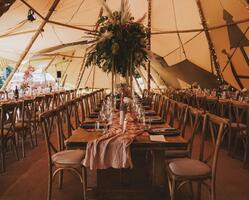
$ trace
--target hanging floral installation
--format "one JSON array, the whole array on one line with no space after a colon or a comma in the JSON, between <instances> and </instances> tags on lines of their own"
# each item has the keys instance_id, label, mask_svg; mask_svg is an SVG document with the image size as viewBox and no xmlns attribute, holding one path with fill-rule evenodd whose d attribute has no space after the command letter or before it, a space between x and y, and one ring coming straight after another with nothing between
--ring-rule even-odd
<instances>
[{"instance_id":1,"label":"hanging floral installation","mask_svg":"<svg viewBox=\"0 0 249 200\"><path fill-rule=\"evenodd\" d=\"M23 78L23 82L22 82L20 87L21 87L22 90L24 90L28 88L29 86L29 82L32 77L32 73L36 70L35 69L34 67L30 65L24 72Z\"/></svg>"},{"instance_id":2,"label":"hanging floral installation","mask_svg":"<svg viewBox=\"0 0 249 200\"><path fill-rule=\"evenodd\" d=\"M132 74L137 76L138 74L136 67L145 66L147 62L148 58L146 47L148 43L148 31L142 23L146 17L145 13L139 20L135 21L130 11L129 4L128 0L121 0L121 6L120 11L111 11L110 9L104 1L102 3L107 15L100 17L97 23L97 30L94 34L96 41L89 49L86 62L86 67L96 65L104 71L108 73L112 71L116 74L122 75L123 77ZM93 32L88 34L93 35Z\"/></svg>"}]
</instances>

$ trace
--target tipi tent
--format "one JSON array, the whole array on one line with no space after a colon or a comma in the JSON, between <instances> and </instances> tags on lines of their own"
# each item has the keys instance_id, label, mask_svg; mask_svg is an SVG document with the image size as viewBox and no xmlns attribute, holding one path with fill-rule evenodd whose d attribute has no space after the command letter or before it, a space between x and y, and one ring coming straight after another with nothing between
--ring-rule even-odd
<instances>
[{"instance_id":1,"label":"tipi tent","mask_svg":"<svg viewBox=\"0 0 249 200\"><path fill-rule=\"evenodd\" d=\"M219 81L224 80L238 89L249 88L249 30L249 13L248 0L139 0L130 0L130 8L135 20L147 13L146 18L143 23L151 29L151 50L154 54L150 68L152 87L162 87L172 86L176 88L186 87L194 82L199 82L202 87L216 87ZM84 62L88 46L92 39L87 32L95 30L97 21L103 10L101 0L45 0L41 1L31 0L1 1L0 36L0 54L2 66L9 64L13 67L12 75L5 82L4 87L10 84L12 76L17 70L22 70L29 64L35 67L40 64L45 71L56 77L56 70L62 71L62 82L68 87L98 87L111 88L111 77L95 66L85 69ZM113 10L118 10L120 6L120 1L114 0L106 0L107 5ZM143 80L148 81L147 71L142 68L140 74L144 76ZM34 21L26 19L31 14L35 17Z\"/></svg>"}]
</instances>

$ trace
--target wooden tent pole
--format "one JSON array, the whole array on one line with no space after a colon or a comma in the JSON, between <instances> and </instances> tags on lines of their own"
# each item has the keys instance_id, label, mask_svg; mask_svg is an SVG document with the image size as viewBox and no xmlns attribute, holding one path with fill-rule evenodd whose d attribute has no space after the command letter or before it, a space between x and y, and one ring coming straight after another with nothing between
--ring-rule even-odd
<instances>
[{"instance_id":1,"label":"wooden tent pole","mask_svg":"<svg viewBox=\"0 0 249 200\"><path fill-rule=\"evenodd\" d=\"M220 83L224 82L223 81L222 73L221 72L220 67L216 54L214 46L212 42L210 34L208 30L208 27L204 14L200 0L197 0L196 2L197 4L200 16L204 30L208 43L211 56L212 59L211 62L213 61L216 70L217 76L218 78Z\"/></svg>"},{"instance_id":2,"label":"wooden tent pole","mask_svg":"<svg viewBox=\"0 0 249 200\"><path fill-rule=\"evenodd\" d=\"M65 77L67 71L69 67L72 62L72 58L68 63L64 72L63 72L61 80L63 80ZM72 54L73 57L76 51L75 49Z\"/></svg>"},{"instance_id":3,"label":"wooden tent pole","mask_svg":"<svg viewBox=\"0 0 249 200\"><path fill-rule=\"evenodd\" d=\"M50 61L48 65L43 69L43 72L47 72L48 69L52 64L56 58L56 56L54 56Z\"/></svg>"},{"instance_id":4,"label":"wooden tent pole","mask_svg":"<svg viewBox=\"0 0 249 200\"><path fill-rule=\"evenodd\" d=\"M76 85L76 89L78 89L82 80L83 76L85 72L86 66L85 65L86 57L86 53L85 53L81 66L79 74L77 80Z\"/></svg>"},{"instance_id":5,"label":"wooden tent pole","mask_svg":"<svg viewBox=\"0 0 249 200\"><path fill-rule=\"evenodd\" d=\"M148 0L148 45L147 47L150 52L151 49L151 16L152 4L152 0ZM147 66L147 83L148 85L147 88L149 92L151 87L150 82L150 75L151 71L150 73L151 64L150 59Z\"/></svg>"},{"instance_id":6,"label":"wooden tent pole","mask_svg":"<svg viewBox=\"0 0 249 200\"><path fill-rule=\"evenodd\" d=\"M80 27L74 26L68 24L60 23L62 22L57 22L52 20L48 20L47 23L51 23L57 25L69 28L80 30L90 32L97 32L89 29L88 29ZM46 18L45 16L45 18L35 9L25 0L19 0L23 3L28 7L34 11L41 19L45 20Z\"/></svg>"},{"instance_id":7,"label":"wooden tent pole","mask_svg":"<svg viewBox=\"0 0 249 200\"><path fill-rule=\"evenodd\" d=\"M58 56L72 58L82 59L85 57L83 56L77 56L69 55L58 53L51 53L53 54L47 53L42 53L38 55L41 56Z\"/></svg>"},{"instance_id":8,"label":"wooden tent pole","mask_svg":"<svg viewBox=\"0 0 249 200\"><path fill-rule=\"evenodd\" d=\"M54 10L57 6L60 1L61 0L55 0L49 10L46 16L40 25L38 29L28 45L25 49L17 63L15 67L6 80L2 88L3 90L6 89L6 88L16 72L20 66L23 60L24 60L31 48L38 37L43 30L44 27L51 16Z\"/></svg>"},{"instance_id":9,"label":"wooden tent pole","mask_svg":"<svg viewBox=\"0 0 249 200\"><path fill-rule=\"evenodd\" d=\"M92 90L93 92L95 82L95 78L96 66L94 66L93 71L93 75L92 86Z\"/></svg>"},{"instance_id":10,"label":"wooden tent pole","mask_svg":"<svg viewBox=\"0 0 249 200\"><path fill-rule=\"evenodd\" d=\"M32 33L38 31L36 30L29 30L31 31L26 31L14 33L12 33L0 35L0 38L10 37L13 36L27 34Z\"/></svg>"}]
</instances>

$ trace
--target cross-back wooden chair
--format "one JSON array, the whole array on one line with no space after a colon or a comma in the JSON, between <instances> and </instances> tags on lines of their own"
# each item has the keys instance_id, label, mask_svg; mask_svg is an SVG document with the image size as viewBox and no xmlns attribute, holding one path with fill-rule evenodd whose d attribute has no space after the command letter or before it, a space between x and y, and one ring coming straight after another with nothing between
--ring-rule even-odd
<instances>
[{"instance_id":1,"label":"cross-back wooden chair","mask_svg":"<svg viewBox=\"0 0 249 200\"><path fill-rule=\"evenodd\" d=\"M233 151L233 154L235 154L238 147L238 143L240 139L241 140L243 144L243 148L244 152L243 161L244 166L246 166L247 159L248 155L248 146L249 124L249 104L244 103L235 101L232 101L230 105L230 114L231 126L231 130L229 140L229 146L231 150L232 136L232 134L235 134L235 139Z\"/></svg>"},{"instance_id":2,"label":"cross-back wooden chair","mask_svg":"<svg viewBox=\"0 0 249 200\"><path fill-rule=\"evenodd\" d=\"M174 122L176 118L177 122L178 120L178 126L176 128L182 131L181 132L181 133L184 138L185 132L185 131L187 120L188 105L180 102L175 102L174 111L174 116L171 117L174 117Z\"/></svg>"},{"instance_id":3,"label":"cross-back wooden chair","mask_svg":"<svg viewBox=\"0 0 249 200\"><path fill-rule=\"evenodd\" d=\"M45 106L45 110L50 110L52 105L53 99L53 94L45 94L44 102Z\"/></svg>"},{"instance_id":4,"label":"cross-back wooden chair","mask_svg":"<svg viewBox=\"0 0 249 200\"><path fill-rule=\"evenodd\" d=\"M78 116L77 119L78 117L77 124L78 122L77 127L78 127L84 122L86 117L84 107L84 103L83 101L84 97L82 96L80 97L75 99L76 103L76 107L78 114Z\"/></svg>"},{"instance_id":5,"label":"cross-back wooden chair","mask_svg":"<svg viewBox=\"0 0 249 200\"><path fill-rule=\"evenodd\" d=\"M71 100L65 103L65 109L67 124L67 128L69 136L73 135L72 134L72 130L73 131L79 127L79 115L77 105L75 100Z\"/></svg>"},{"instance_id":6,"label":"cross-back wooden chair","mask_svg":"<svg viewBox=\"0 0 249 200\"><path fill-rule=\"evenodd\" d=\"M216 174L217 164L220 146L225 134L225 130L229 129L229 120L219 117L219 116L207 113L204 117L203 128L202 130L201 141L199 158L198 160L194 159L186 158L177 159L166 163L167 170L168 176L169 187L171 200L175 199L176 192L184 185L188 183L197 182L198 184L198 193L199 199L201 196L201 184L207 187L210 193L210 200L216 200L215 190ZM211 151L206 151L207 146L211 148ZM209 135L210 140L207 139Z\"/></svg>"},{"instance_id":7,"label":"cross-back wooden chair","mask_svg":"<svg viewBox=\"0 0 249 200\"><path fill-rule=\"evenodd\" d=\"M62 188L63 177L63 173L65 170L74 172L80 179L83 189L83 199L87 200L86 199L87 195L86 194L87 181L86 176L86 169L81 163L85 155L85 151L81 150L65 150L64 142L67 136L63 131L65 130L63 124L64 118L63 120L65 106L61 106L56 109L50 110L43 113L40 117L41 122L42 126L42 130L45 136L47 149L48 161L49 170L48 177L48 190L47 199L50 200L52 196L52 181L55 176L59 173L59 188ZM56 129L53 129L54 125L56 125ZM78 170L81 169L81 171Z\"/></svg>"},{"instance_id":8,"label":"cross-back wooden chair","mask_svg":"<svg viewBox=\"0 0 249 200\"><path fill-rule=\"evenodd\" d=\"M24 99L24 100L18 103L17 106L17 107L19 110L20 111L19 116L14 125L14 130L17 134L17 135L21 137L22 154L23 158L25 157L26 153L25 148L25 144L26 138L29 134L31 146L33 148L34 146L32 130L32 121L33 113L35 113L35 108L34 99ZM37 144L37 138L35 134L35 140ZM33 133L36 134L36 132Z\"/></svg>"},{"instance_id":9,"label":"cross-back wooden chair","mask_svg":"<svg viewBox=\"0 0 249 200\"><path fill-rule=\"evenodd\" d=\"M1 104L0 109L0 129L1 133L0 137L1 159L1 172L5 172L6 170L6 156L7 146L9 141L11 142L15 152L17 160L19 160L17 145L14 128L16 116L16 108L17 106L15 102L10 102L12 103L7 103Z\"/></svg>"},{"instance_id":10,"label":"cross-back wooden chair","mask_svg":"<svg viewBox=\"0 0 249 200\"><path fill-rule=\"evenodd\" d=\"M204 96L195 96L195 106L196 108L206 110L206 97Z\"/></svg>"},{"instance_id":11,"label":"cross-back wooden chair","mask_svg":"<svg viewBox=\"0 0 249 200\"><path fill-rule=\"evenodd\" d=\"M178 103L174 100L170 99L169 102L169 104L167 108L165 109L167 109L166 112L169 117L169 121L168 123L172 128L174 125L175 115L175 111L176 103ZM167 118L166 119L167 121Z\"/></svg>"},{"instance_id":12,"label":"cross-back wooden chair","mask_svg":"<svg viewBox=\"0 0 249 200\"><path fill-rule=\"evenodd\" d=\"M218 114L218 99L216 98L206 98L206 110L210 113L219 115Z\"/></svg>"},{"instance_id":13,"label":"cross-back wooden chair","mask_svg":"<svg viewBox=\"0 0 249 200\"><path fill-rule=\"evenodd\" d=\"M88 99L89 95L88 94L84 96L83 99L84 106L85 110L85 114L87 117L90 113L90 111Z\"/></svg>"}]
</instances>

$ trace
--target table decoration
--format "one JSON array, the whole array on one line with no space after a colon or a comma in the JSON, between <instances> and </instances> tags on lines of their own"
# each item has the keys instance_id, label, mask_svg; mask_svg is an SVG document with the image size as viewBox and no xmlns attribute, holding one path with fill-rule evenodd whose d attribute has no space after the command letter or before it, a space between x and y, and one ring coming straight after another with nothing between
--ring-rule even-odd
<instances>
[{"instance_id":1,"label":"table decoration","mask_svg":"<svg viewBox=\"0 0 249 200\"><path fill-rule=\"evenodd\" d=\"M111 72L115 75L118 74L122 76L127 78L127 82L131 85L133 75L134 76L139 76L136 68L141 66L145 66L148 59L146 47L148 43L148 30L142 23L146 16L146 13L139 19L135 21L130 11L129 4L129 0L121 0L121 7L119 11L112 11L103 0L102 3L107 15L102 15L99 19L97 23L97 27L96 33L87 33L94 37L95 42L89 47L86 62L86 67L96 65L104 71L108 73ZM131 79L128 82L128 76Z\"/></svg>"}]
</instances>

